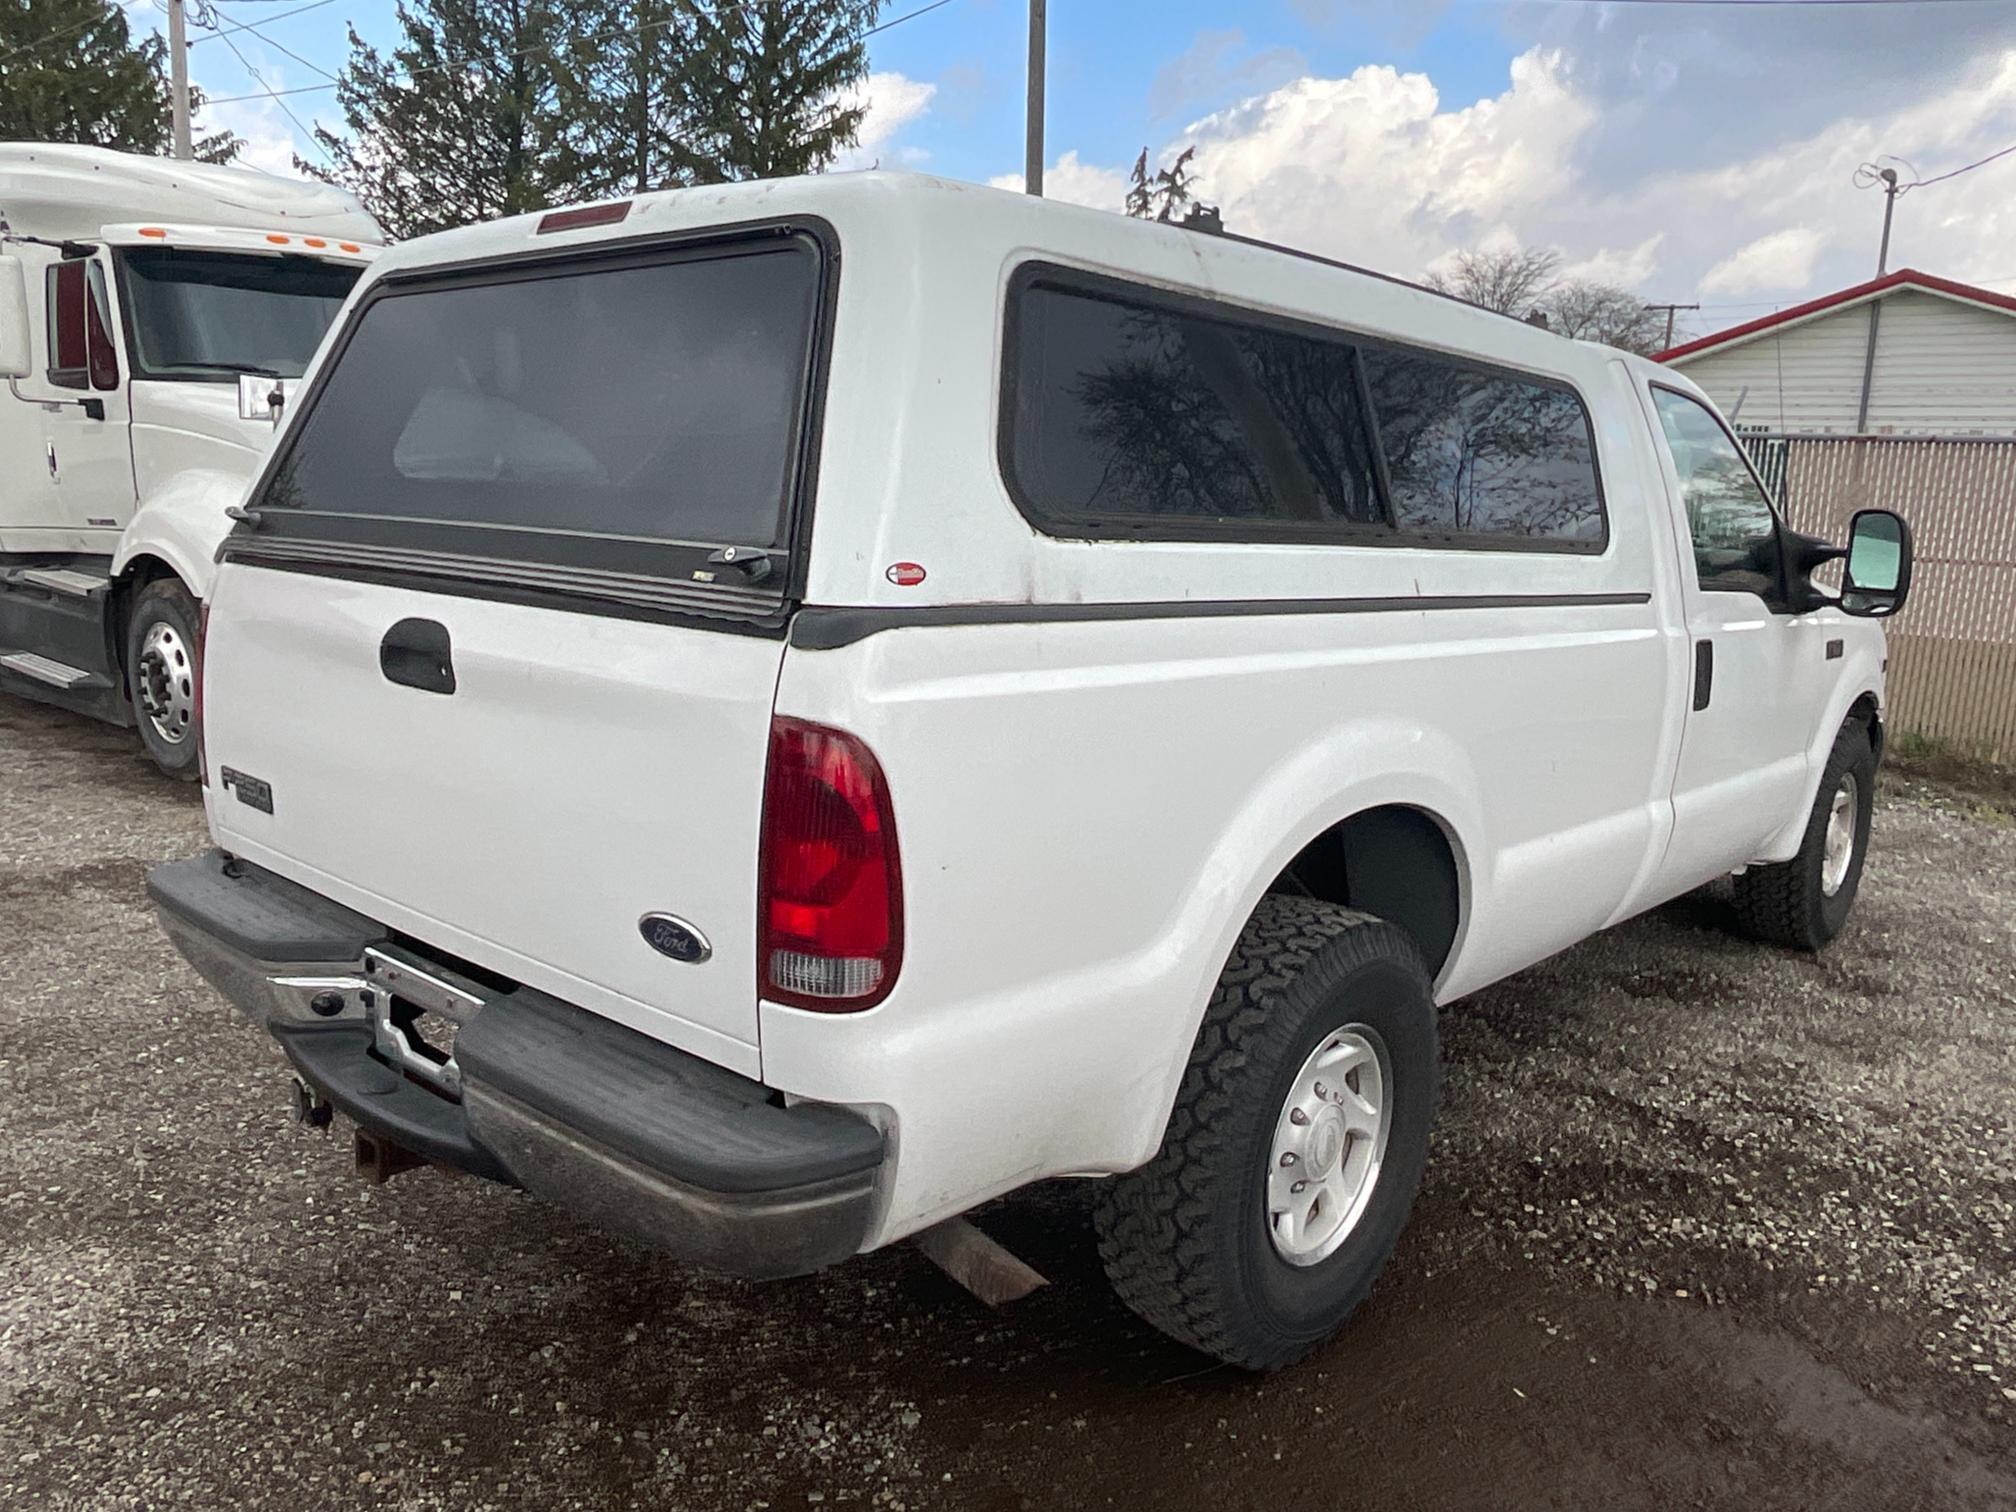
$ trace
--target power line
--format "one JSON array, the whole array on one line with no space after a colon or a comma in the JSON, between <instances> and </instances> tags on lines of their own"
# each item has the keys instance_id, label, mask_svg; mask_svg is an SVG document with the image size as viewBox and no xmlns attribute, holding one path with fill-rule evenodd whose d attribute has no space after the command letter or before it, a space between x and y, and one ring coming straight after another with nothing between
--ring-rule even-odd
<instances>
[{"instance_id":1,"label":"power line","mask_svg":"<svg viewBox=\"0 0 2016 1512\"><path fill-rule=\"evenodd\" d=\"M82 21L17 46L0 56L0 63L5 63L16 57L43 47L109 21L111 17L109 13L102 13L87 18ZM139 0L130 0L118 7L121 12L136 8Z\"/></svg>"},{"instance_id":2,"label":"power line","mask_svg":"<svg viewBox=\"0 0 2016 1512\"><path fill-rule=\"evenodd\" d=\"M336 75L320 65L292 50L250 23L241 23L231 29L248 31L288 57L335 83L340 82ZM243 63L243 56L235 44L230 42L229 32L219 31L211 33L224 41ZM211 8L228 20L234 19L214 4Z\"/></svg>"},{"instance_id":3,"label":"power line","mask_svg":"<svg viewBox=\"0 0 2016 1512\"><path fill-rule=\"evenodd\" d=\"M262 24L276 24L281 21L332 4L335 0L311 0L311 3L265 18ZM240 23L217 29L191 41L190 46L196 46L205 41L218 39L227 33L255 29L251 23ZM234 3L248 4L255 3L271 3L271 0L234 0Z\"/></svg>"},{"instance_id":4,"label":"power line","mask_svg":"<svg viewBox=\"0 0 2016 1512\"><path fill-rule=\"evenodd\" d=\"M309 143L319 147L314 134L286 104L268 87L266 91L276 105ZM264 80L259 70L252 65L229 35L218 33L221 39L245 69L248 75L264 86Z\"/></svg>"},{"instance_id":5,"label":"power line","mask_svg":"<svg viewBox=\"0 0 2016 1512\"><path fill-rule=\"evenodd\" d=\"M280 97L312 92L322 92L339 87L331 83L208 99L207 105L220 105L266 97L278 101ZM931 0L931 2L861 32L857 40L863 40L952 4L954 0ZM673 24L673 18L636 27L615 30L580 39L584 43L593 44L636 36ZM502 55L497 61L501 62L551 53L557 44L544 44ZM416 70L406 76L408 82L434 74L460 71L462 64L444 63ZM1775 0L1760 0L1760 3L1775 3Z\"/></svg>"},{"instance_id":6,"label":"power line","mask_svg":"<svg viewBox=\"0 0 2016 1512\"><path fill-rule=\"evenodd\" d=\"M1918 179L1904 186L1901 192L1942 182L1956 177L2016 152L2016 145L2012 145L1965 166L1927 179Z\"/></svg>"}]
</instances>

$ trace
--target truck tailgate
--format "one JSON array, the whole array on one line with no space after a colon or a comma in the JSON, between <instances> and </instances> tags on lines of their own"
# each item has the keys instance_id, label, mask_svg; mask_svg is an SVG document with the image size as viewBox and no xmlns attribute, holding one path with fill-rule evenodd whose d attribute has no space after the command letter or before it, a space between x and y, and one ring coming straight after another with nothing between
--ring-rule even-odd
<instances>
[{"instance_id":1,"label":"truck tailgate","mask_svg":"<svg viewBox=\"0 0 2016 1512\"><path fill-rule=\"evenodd\" d=\"M207 652L205 730L212 828L220 844L437 947L755 1075L757 1033L755 910L765 755L782 642L768 637L543 608L227 562L216 586ZM652 947L640 922L653 913L680 919L711 949L703 960L681 960ZM453 683L410 664L438 639Z\"/></svg>"}]
</instances>

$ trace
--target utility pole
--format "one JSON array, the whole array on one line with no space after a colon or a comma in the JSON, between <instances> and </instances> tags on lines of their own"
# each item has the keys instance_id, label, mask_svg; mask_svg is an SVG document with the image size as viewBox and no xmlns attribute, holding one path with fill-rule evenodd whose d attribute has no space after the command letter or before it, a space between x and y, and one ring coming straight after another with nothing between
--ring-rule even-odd
<instances>
[{"instance_id":1,"label":"utility pole","mask_svg":"<svg viewBox=\"0 0 2016 1512\"><path fill-rule=\"evenodd\" d=\"M184 11L185 0L167 0L171 73L173 135L174 157L186 161L193 157L191 134L185 17Z\"/></svg>"},{"instance_id":2,"label":"utility pole","mask_svg":"<svg viewBox=\"0 0 2016 1512\"><path fill-rule=\"evenodd\" d=\"M1665 336L1662 350L1670 349L1674 343L1676 313L1682 311L1698 311L1701 307L1698 303L1688 304L1666 303L1647 303L1642 307L1649 312L1666 312Z\"/></svg>"},{"instance_id":3,"label":"utility pole","mask_svg":"<svg viewBox=\"0 0 2016 1512\"><path fill-rule=\"evenodd\" d=\"M1859 397L1856 431L1859 435L1867 431L1879 330L1882 296L1878 294L1870 300L1864 365ZM1883 167L1875 175L1883 184L1885 199L1883 226L1879 247L1877 274L1879 280L1885 275L1896 201L1902 191L1895 168Z\"/></svg>"},{"instance_id":4,"label":"utility pole","mask_svg":"<svg viewBox=\"0 0 2016 1512\"><path fill-rule=\"evenodd\" d=\"M1029 25L1025 171L1025 189L1029 194L1040 197L1043 192L1044 135L1047 10L1046 0L1030 0Z\"/></svg>"},{"instance_id":5,"label":"utility pole","mask_svg":"<svg viewBox=\"0 0 2016 1512\"><path fill-rule=\"evenodd\" d=\"M1884 182L1885 202L1883 225L1879 247L1877 277L1883 277L1887 270L1887 259L1890 242L1895 203L1901 191L1898 182L1898 175L1894 169L1884 168L1879 171L1878 177Z\"/></svg>"}]
</instances>

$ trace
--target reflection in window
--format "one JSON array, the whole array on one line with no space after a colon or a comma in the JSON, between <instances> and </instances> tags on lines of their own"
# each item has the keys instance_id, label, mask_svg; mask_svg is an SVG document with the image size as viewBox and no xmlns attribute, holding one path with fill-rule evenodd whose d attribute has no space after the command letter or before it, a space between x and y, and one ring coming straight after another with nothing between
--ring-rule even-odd
<instances>
[{"instance_id":1,"label":"reflection in window","mask_svg":"<svg viewBox=\"0 0 2016 1512\"><path fill-rule=\"evenodd\" d=\"M1217 522L1235 539L1240 520L1319 528L1347 524L1441 536L1480 536L1601 546L1605 530L1588 419L1576 395L1565 387L1473 368L1442 357L1279 328L1036 282L1016 305L1012 454L1014 478L1034 510L1051 520L1097 528L1154 529L1157 524ZM1391 513L1381 491L1373 445L1382 445L1391 475ZM1379 424L1370 425L1362 397L1368 393Z\"/></svg>"},{"instance_id":2,"label":"reflection in window","mask_svg":"<svg viewBox=\"0 0 2016 1512\"><path fill-rule=\"evenodd\" d=\"M1239 519L1318 523L1382 521L1349 346L1037 286L1020 301L1014 449L1018 478L1047 514L1088 523L1125 519Z\"/></svg>"},{"instance_id":3,"label":"reflection in window","mask_svg":"<svg viewBox=\"0 0 2016 1512\"><path fill-rule=\"evenodd\" d=\"M1682 491L1700 588L1716 591L1746 591L1770 598L1779 589L1777 522L1769 502L1739 448L1709 410L1693 398L1661 387L1652 393Z\"/></svg>"},{"instance_id":4,"label":"reflection in window","mask_svg":"<svg viewBox=\"0 0 2016 1512\"><path fill-rule=\"evenodd\" d=\"M1371 349L1364 356L1390 475L1395 519L1401 529L1594 541L1603 539L1603 523L1588 423L1578 399L1568 391L1468 367L1437 356Z\"/></svg>"}]
</instances>

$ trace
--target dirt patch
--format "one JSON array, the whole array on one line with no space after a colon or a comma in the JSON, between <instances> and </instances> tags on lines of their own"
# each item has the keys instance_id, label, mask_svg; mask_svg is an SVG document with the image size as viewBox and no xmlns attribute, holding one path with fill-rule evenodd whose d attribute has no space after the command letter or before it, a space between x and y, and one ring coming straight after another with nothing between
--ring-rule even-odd
<instances>
[{"instance_id":1,"label":"dirt patch","mask_svg":"<svg viewBox=\"0 0 2016 1512\"><path fill-rule=\"evenodd\" d=\"M1476 1507L2008 1508L2016 1497L2016 835L1964 794L1891 786L1855 926L1818 962L1737 941L1713 893L1634 922L1444 1012L1445 1102L1419 1211L1375 1295L1339 1341L1295 1369L1260 1381L1207 1364L1148 1331L1110 1297L1092 1254L1085 1184L1054 1183L991 1206L979 1220L1044 1270L1054 1284L1001 1314L980 1309L907 1247L794 1282L754 1288L691 1272L503 1188L421 1172L373 1189L349 1176L347 1145L288 1122L284 1067L160 939L141 892L144 867L205 843L194 790L152 778L123 733L0 701L0 1242L0 1505L44 1507L1140 1507Z\"/></svg>"}]
</instances>

